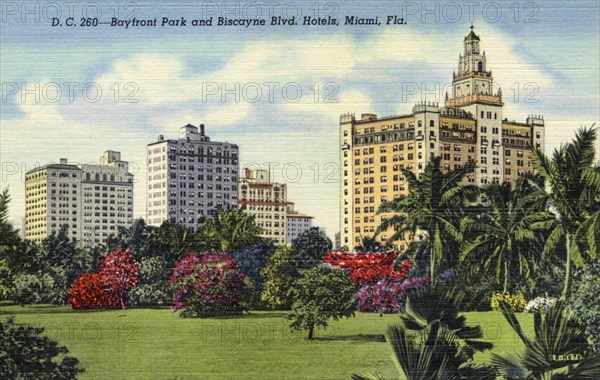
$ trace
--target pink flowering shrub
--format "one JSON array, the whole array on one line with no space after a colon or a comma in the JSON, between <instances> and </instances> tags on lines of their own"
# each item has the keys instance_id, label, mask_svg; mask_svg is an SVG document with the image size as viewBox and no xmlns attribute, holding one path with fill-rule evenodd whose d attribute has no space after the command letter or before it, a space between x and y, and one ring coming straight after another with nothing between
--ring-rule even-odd
<instances>
[{"instance_id":1,"label":"pink flowering shrub","mask_svg":"<svg viewBox=\"0 0 600 380\"><path fill-rule=\"evenodd\" d=\"M140 270L138 265L134 262L133 255L130 249L123 250L118 248L113 252L108 253L103 259L100 265L99 273L108 299L108 304L114 306L120 306L124 309L128 307L128 291L137 286L140 280Z\"/></svg>"},{"instance_id":2,"label":"pink flowering shrub","mask_svg":"<svg viewBox=\"0 0 600 380\"><path fill-rule=\"evenodd\" d=\"M423 288L430 285L430 280L427 276L422 278L413 278L400 282L385 279L374 285L366 285L359 289L355 297L358 303L359 310L363 312L394 313L404 311L406 300L406 294L411 291Z\"/></svg>"},{"instance_id":3,"label":"pink flowering shrub","mask_svg":"<svg viewBox=\"0 0 600 380\"><path fill-rule=\"evenodd\" d=\"M174 312L181 311L181 317L199 317L241 313L246 309L245 302L250 293L246 275L238 270L235 260L226 253L215 252L217 253L191 254L184 257L177 263L173 273L167 282L176 288L176 294L173 303Z\"/></svg>"}]
</instances>

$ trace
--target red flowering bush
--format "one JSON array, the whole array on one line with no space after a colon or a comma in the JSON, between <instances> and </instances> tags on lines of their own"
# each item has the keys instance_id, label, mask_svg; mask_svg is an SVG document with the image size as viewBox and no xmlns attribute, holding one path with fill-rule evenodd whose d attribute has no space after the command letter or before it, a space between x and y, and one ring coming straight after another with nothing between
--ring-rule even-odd
<instances>
[{"instance_id":1,"label":"red flowering bush","mask_svg":"<svg viewBox=\"0 0 600 380\"><path fill-rule=\"evenodd\" d=\"M140 271L138 266L133 260L133 256L130 249L122 250L119 248L113 252L108 253L101 261L99 274L91 273L86 273L75 280L72 285L68 302L75 310L111 307L120 307L125 309L128 303L127 292L138 284L140 280Z\"/></svg>"},{"instance_id":2,"label":"red flowering bush","mask_svg":"<svg viewBox=\"0 0 600 380\"><path fill-rule=\"evenodd\" d=\"M394 313L403 311L406 303L406 295L408 292L423 288L430 284L430 280L427 276L422 278L414 278L400 282L387 280L383 280L374 285L366 285L361 288L355 296L358 303L358 307L360 311L365 312Z\"/></svg>"},{"instance_id":3,"label":"red flowering bush","mask_svg":"<svg viewBox=\"0 0 600 380\"><path fill-rule=\"evenodd\" d=\"M238 270L235 260L226 253L206 253L201 255L193 254L187 255L178 262L168 282L176 288L176 294L173 304L174 311L181 311L181 317L198 317L242 313L246 308L244 302L248 296L249 292L246 275Z\"/></svg>"},{"instance_id":4,"label":"red flowering bush","mask_svg":"<svg viewBox=\"0 0 600 380\"><path fill-rule=\"evenodd\" d=\"M113 252L108 253L103 259L100 265L99 275L101 276L107 294L109 298L109 304L115 306L120 305L124 310L127 306L128 302L127 292L138 284L140 280L140 270L138 265L134 261L132 253L130 249L124 250L118 248Z\"/></svg>"},{"instance_id":5,"label":"red flowering bush","mask_svg":"<svg viewBox=\"0 0 600 380\"><path fill-rule=\"evenodd\" d=\"M75 280L72 285L68 302L75 310L93 309L96 308L106 307L108 303L108 298L100 275L93 273L85 273Z\"/></svg>"},{"instance_id":6,"label":"red flowering bush","mask_svg":"<svg viewBox=\"0 0 600 380\"><path fill-rule=\"evenodd\" d=\"M325 254L323 262L347 271L351 280L358 288L367 285L373 285L383 280L392 281L404 281L408 275L410 268L410 260L403 261L399 269L394 271L394 265L400 252L356 252L332 251Z\"/></svg>"}]
</instances>

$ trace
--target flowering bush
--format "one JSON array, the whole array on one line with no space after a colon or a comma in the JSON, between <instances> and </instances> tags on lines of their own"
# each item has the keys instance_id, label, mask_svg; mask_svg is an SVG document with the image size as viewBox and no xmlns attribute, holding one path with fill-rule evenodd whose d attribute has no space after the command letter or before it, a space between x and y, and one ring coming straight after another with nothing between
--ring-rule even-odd
<instances>
[{"instance_id":1,"label":"flowering bush","mask_svg":"<svg viewBox=\"0 0 600 380\"><path fill-rule=\"evenodd\" d=\"M554 298L541 297L537 297L534 299L529 301L524 308L524 312L529 313L540 312L544 312L544 313L548 312L549 308L554 307L558 299Z\"/></svg>"},{"instance_id":2,"label":"flowering bush","mask_svg":"<svg viewBox=\"0 0 600 380\"><path fill-rule=\"evenodd\" d=\"M404 281L408 275L410 268L410 260L403 261L398 270L394 270L394 264L400 252L356 252L332 251L325 254L323 262L342 269L346 270L355 286L360 287L367 285L374 285L383 280L390 281Z\"/></svg>"},{"instance_id":3,"label":"flowering bush","mask_svg":"<svg viewBox=\"0 0 600 380\"><path fill-rule=\"evenodd\" d=\"M244 301L249 292L246 275L238 270L235 260L226 253L206 253L202 255L190 254L181 259L177 264L168 282L176 288L176 294L173 303L173 311L181 311L181 317L198 317L227 314L238 314L245 310Z\"/></svg>"},{"instance_id":4,"label":"flowering bush","mask_svg":"<svg viewBox=\"0 0 600 380\"><path fill-rule=\"evenodd\" d=\"M128 306L127 292L138 284L140 279L140 271L138 266L133 260L133 256L130 249L122 250L119 248L113 252L108 253L101 261L99 274L91 273L87 273L77 278L72 285L68 302L75 310L109 307L120 307L124 309Z\"/></svg>"},{"instance_id":5,"label":"flowering bush","mask_svg":"<svg viewBox=\"0 0 600 380\"><path fill-rule=\"evenodd\" d=\"M422 278L414 278L406 280L402 282L392 281L386 279L381 281L374 285L366 285L361 288L355 296L358 303L359 310L363 312L369 312L390 313L403 311L406 303L406 294L411 291L423 288L430 284L430 280L427 276Z\"/></svg>"},{"instance_id":6,"label":"flowering bush","mask_svg":"<svg viewBox=\"0 0 600 380\"><path fill-rule=\"evenodd\" d=\"M76 279L71 286L70 296L68 302L74 310L78 310L99 308L108 306L108 298L100 275L93 273L85 273Z\"/></svg>"},{"instance_id":7,"label":"flowering bush","mask_svg":"<svg viewBox=\"0 0 600 380\"><path fill-rule=\"evenodd\" d=\"M110 306L115 306L120 305L124 310L127 306L128 302L127 292L138 284L140 280L140 271L139 267L134 261L132 253L130 249L124 250L118 248L113 252L108 253L103 259L100 265L99 275L101 276L109 301Z\"/></svg>"},{"instance_id":8,"label":"flowering bush","mask_svg":"<svg viewBox=\"0 0 600 380\"><path fill-rule=\"evenodd\" d=\"M491 306L492 310L497 311L501 310L500 302L503 300L509 304L514 311L518 312L522 312L525 308L526 304L525 299L523 294L519 292L511 295L508 291L503 293L498 292L493 294L491 302Z\"/></svg>"}]
</instances>

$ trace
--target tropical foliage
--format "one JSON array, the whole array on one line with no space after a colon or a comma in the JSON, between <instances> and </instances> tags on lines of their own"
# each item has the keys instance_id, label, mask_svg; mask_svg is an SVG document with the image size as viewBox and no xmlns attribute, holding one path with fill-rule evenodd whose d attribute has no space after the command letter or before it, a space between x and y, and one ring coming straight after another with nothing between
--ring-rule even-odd
<instances>
[{"instance_id":1,"label":"tropical foliage","mask_svg":"<svg viewBox=\"0 0 600 380\"><path fill-rule=\"evenodd\" d=\"M253 217L242 210L218 210L214 216L210 217L202 217L199 221L200 225L195 238L200 249L207 251L234 252L246 246L255 244L265 240L259 236L262 232L262 228L257 225Z\"/></svg>"},{"instance_id":2,"label":"tropical foliage","mask_svg":"<svg viewBox=\"0 0 600 380\"><path fill-rule=\"evenodd\" d=\"M534 150L532 156L533 163L540 176L544 179L550 190L545 187L541 187L530 197L548 201L549 211L543 212L542 217L549 217L549 220L534 223L532 227L549 233L544 249L544 255L552 255L560 245L565 249L565 279L562 294L563 300L568 296L572 277L572 262L580 268L586 263L592 262L598 259L597 243L600 239L600 199L599 194L600 184L598 167L593 168L595 152L594 146L597 136L597 129L591 127L578 130L574 140L555 149L551 157L538 150Z\"/></svg>"},{"instance_id":3,"label":"tropical foliage","mask_svg":"<svg viewBox=\"0 0 600 380\"><path fill-rule=\"evenodd\" d=\"M501 375L508 379L547 379L551 380L566 379L600 379L600 354L593 353L587 341L584 329L578 318L569 310L564 302L560 301L545 313L537 312L534 316L534 323L535 337L526 336L511 307L505 303L502 303L502 311L506 319L525 346L525 352L519 357L492 354L492 363Z\"/></svg>"},{"instance_id":4,"label":"tropical foliage","mask_svg":"<svg viewBox=\"0 0 600 380\"><path fill-rule=\"evenodd\" d=\"M426 253L429 258L429 267L430 277L435 282L436 276L440 271L453 266L457 263L457 247L463 238L459 226L460 221L465 214L464 209L465 201L477 194L478 190L475 186L466 186L460 184L464 177L476 167L473 163L468 163L453 171L444 172L441 167L441 157L431 157L427 165L419 176L408 170L402 168L402 173L409 185L409 195L400 197L391 202L385 203L379 209L378 213L392 213L391 217L385 219L377 229L376 235L393 227L394 233L387 241L391 242L404 239L408 234L412 234L426 241Z\"/></svg>"},{"instance_id":5,"label":"tropical foliage","mask_svg":"<svg viewBox=\"0 0 600 380\"><path fill-rule=\"evenodd\" d=\"M498 292L493 294L491 301L491 310L498 311L502 309L502 304L505 303L513 310L517 312L521 312L525 310L526 304L525 296L521 293Z\"/></svg>"}]
</instances>

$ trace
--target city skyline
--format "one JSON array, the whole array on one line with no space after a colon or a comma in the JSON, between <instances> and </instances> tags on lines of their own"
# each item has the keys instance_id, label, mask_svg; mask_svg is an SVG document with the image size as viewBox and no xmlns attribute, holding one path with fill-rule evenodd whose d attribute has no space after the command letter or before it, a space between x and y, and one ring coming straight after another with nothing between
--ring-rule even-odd
<instances>
[{"instance_id":1,"label":"city skyline","mask_svg":"<svg viewBox=\"0 0 600 380\"><path fill-rule=\"evenodd\" d=\"M13 200L10 211L12 221L24 217L24 177L26 171L64 157L83 163L96 162L97 152L109 149L120 151L136 169L134 217L146 217L146 144L189 123L207 125L215 141L228 141L240 145L240 166L268 167L270 161L275 181L288 183L289 195L300 210L315 217L314 223L325 228L331 239L339 227L338 115L348 112L384 115L407 114L419 100L443 102L444 87L448 84L471 20L464 16L457 22L427 19L418 14L406 26L363 29L352 27L302 29L303 37L290 28L240 29L202 29L196 38L190 38L190 31L166 30L103 29L103 33L83 32L66 50L62 44L73 37L72 31L50 28L47 23L8 18L2 24L2 93L1 140L2 188L9 186ZM504 19L491 23L476 12L473 22L487 53L488 64L504 94L506 114L512 119L525 120L530 113L543 114L547 124L546 152L572 138L577 127L599 122L598 72L598 7L592 2L538 4L537 23L524 21L524 9L516 23L509 2L498 2L504 6ZM338 5L338 14L375 14L375 10L353 3ZM79 90L92 82L103 90L101 99L94 103L83 97ZM153 12L140 2L139 17L151 17ZM297 83L304 95L296 102L290 101ZM52 103L55 88L47 84L56 83L64 95ZM68 98L69 83L79 82L73 100ZM267 83L277 83L271 102ZM389 14L401 11L399 6L389 3ZM143 32L148 43L133 45ZM290 91L286 96L279 90L288 85ZM263 95L254 103L257 87ZM301 2L306 13L311 4ZM230 90L223 100L223 90Z\"/></svg>"}]
</instances>

